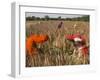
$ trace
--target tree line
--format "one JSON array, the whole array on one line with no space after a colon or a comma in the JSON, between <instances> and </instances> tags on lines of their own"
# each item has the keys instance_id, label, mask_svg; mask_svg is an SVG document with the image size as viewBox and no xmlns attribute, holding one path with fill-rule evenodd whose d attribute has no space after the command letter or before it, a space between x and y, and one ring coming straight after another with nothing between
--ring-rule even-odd
<instances>
[{"instance_id":1,"label":"tree line","mask_svg":"<svg viewBox=\"0 0 100 80\"><path fill-rule=\"evenodd\" d=\"M61 20L74 21L85 21L89 22L89 15L87 15L80 17L68 18L63 18L60 16L56 18L52 18L47 15L43 17L36 17L34 16L30 17L26 17L26 21L28 21L41 20L45 21L52 20Z\"/></svg>"}]
</instances>

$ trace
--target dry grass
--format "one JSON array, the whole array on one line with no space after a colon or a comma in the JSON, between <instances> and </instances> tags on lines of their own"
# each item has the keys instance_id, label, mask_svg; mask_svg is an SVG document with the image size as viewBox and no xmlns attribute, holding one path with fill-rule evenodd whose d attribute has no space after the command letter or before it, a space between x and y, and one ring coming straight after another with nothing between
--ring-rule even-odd
<instances>
[{"instance_id":1,"label":"dry grass","mask_svg":"<svg viewBox=\"0 0 100 80\"><path fill-rule=\"evenodd\" d=\"M49 38L49 40L41 45L42 44L37 44L38 52L38 54L36 55L31 56L31 57L27 55L26 56L26 67L31 67L35 66L33 67L44 66L53 66L64 65L68 65L85 64L89 64L89 55L86 59L85 57L86 62L85 63L83 62L84 58L82 57L79 59L77 59L77 55L73 55L74 48L71 42L70 42L65 39L65 35L67 34L71 34L78 33L86 35L87 41L87 45L89 45L89 24L88 22L76 21L63 21L63 25L61 29L61 30L56 31L57 27L60 22L61 21L55 21L51 20L53 21L27 21L26 24L26 37L30 36L32 34L38 34L42 33L44 34L48 34ZM73 26L75 24L78 26Z\"/></svg>"}]
</instances>

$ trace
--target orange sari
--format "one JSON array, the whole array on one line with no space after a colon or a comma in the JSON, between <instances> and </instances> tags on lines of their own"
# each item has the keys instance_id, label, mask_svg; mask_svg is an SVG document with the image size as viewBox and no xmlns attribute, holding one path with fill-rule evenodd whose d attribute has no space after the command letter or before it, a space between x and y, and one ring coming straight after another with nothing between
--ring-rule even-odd
<instances>
[{"instance_id":1,"label":"orange sari","mask_svg":"<svg viewBox=\"0 0 100 80\"><path fill-rule=\"evenodd\" d=\"M26 43L26 48L27 52L30 56L34 54L35 54L36 50L37 52L36 44L41 43L43 43L48 40L48 36L46 35L41 35L43 34L37 35L33 35L35 34L31 35L31 36L27 38Z\"/></svg>"}]
</instances>

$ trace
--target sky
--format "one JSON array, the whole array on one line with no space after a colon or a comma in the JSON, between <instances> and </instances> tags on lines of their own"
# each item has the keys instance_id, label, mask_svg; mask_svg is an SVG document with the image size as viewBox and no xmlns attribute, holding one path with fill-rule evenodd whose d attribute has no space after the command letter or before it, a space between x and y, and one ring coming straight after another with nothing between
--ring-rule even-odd
<instances>
[{"instance_id":1,"label":"sky","mask_svg":"<svg viewBox=\"0 0 100 80\"><path fill-rule=\"evenodd\" d=\"M61 18L71 18L84 16L85 15L77 14L56 14L52 13L54 14L48 13L37 13L31 12L27 12L25 13L26 17L30 17L34 16L37 17L41 17L41 18L47 15L52 18L59 18L57 17L61 16Z\"/></svg>"}]
</instances>

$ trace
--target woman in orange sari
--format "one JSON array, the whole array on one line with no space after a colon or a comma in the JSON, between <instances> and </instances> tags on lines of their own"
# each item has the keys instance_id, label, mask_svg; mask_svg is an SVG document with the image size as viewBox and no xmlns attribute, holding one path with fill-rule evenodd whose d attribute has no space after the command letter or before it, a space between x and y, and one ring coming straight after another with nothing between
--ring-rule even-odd
<instances>
[{"instance_id":1,"label":"woman in orange sari","mask_svg":"<svg viewBox=\"0 0 100 80\"><path fill-rule=\"evenodd\" d=\"M28 55L32 56L33 54L34 56L35 52L37 52L36 44L41 43L41 44L47 41L48 40L48 36L43 34L37 35L34 34L30 36L26 39L26 48Z\"/></svg>"}]
</instances>

